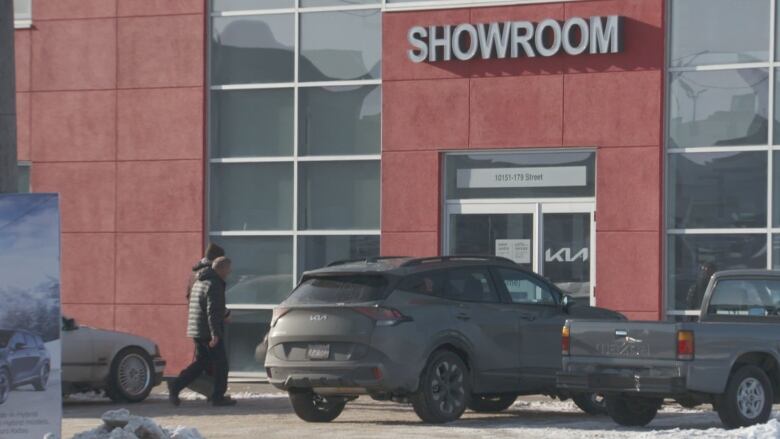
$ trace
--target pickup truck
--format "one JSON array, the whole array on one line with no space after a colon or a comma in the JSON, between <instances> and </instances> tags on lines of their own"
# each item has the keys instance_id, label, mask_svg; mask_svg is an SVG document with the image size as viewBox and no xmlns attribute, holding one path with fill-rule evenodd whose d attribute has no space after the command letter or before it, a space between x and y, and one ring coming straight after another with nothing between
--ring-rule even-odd
<instances>
[{"instance_id":1,"label":"pickup truck","mask_svg":"<svg viewBox=\"0 0 780 439\"><path fill-rule=\"evenodd\" d=\"M711 277L703 301L698 322L662 322L567 320L562 330L563 369L558 375L558 387L574 392L596 392L604 395L608 413L616 423L627 426L643 426L651 422L665 399L673 399L687 407L711 403L726 427L733 428L767 422L774 404L780 401L780 271L752 270L719 271Z\"/></svg>"}]
</instances>

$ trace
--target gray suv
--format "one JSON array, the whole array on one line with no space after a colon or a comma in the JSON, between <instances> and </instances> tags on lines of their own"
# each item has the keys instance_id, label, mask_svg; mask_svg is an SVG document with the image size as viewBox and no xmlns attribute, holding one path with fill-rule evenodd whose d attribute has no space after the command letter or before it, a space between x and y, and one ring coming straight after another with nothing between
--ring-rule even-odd
<instances>
[{"instance_id":1,"label":"gray suv","mask_svg":"<svg viewBox=\"0 0 780 439\"><path fill-rule=\"evenodd\" d=\"M273 313L265 365L270 383L288 392L295 413L308 422L328 422L338 417L348 402L366 394L375 399L410 403L423 422L442 423L458 419L467 407L478 412L498 412L510 407L518 395L543 394L564 399L571 397L585 412L598 413L604 409L592 394L567 394L556 388L556 374L561 368L561 329L567 318L625 319L622 314L578 304L549 281L522 268L506 258L474 256L422 258L381 258L341 262L304 274L299 284Z\"/></svg>"}]
</instances>

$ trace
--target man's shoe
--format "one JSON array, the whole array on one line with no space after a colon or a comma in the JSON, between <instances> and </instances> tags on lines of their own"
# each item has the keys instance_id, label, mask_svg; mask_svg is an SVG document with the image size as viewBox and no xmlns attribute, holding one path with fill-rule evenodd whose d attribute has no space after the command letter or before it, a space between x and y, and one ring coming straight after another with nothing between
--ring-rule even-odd
<instances>
[{"instance_id":1,"label":"man's shoe","mask_svg":"<svg viewBox=\"0 0 780 439\"><path fill-rule=\"evenodd\" d=\"M179 397L179 392L174 389L172 381L168 381L167 384L168 391L169 393L168 398L170 403L176 407L180 406L181 402L180 398Z\"/></svg>"},{"instance_id":2,"label":"man's shoe","mask_svg":"<svg viewBox=\"0 0 780 439\"><path fill-rule=\"evenodd\" d=\"M212 399L211 404L216 407L222 407L235 406L237 403L237 401L233 399L228 396L229 397L224 397L220 399L213 400Z\"/></svg>"}]
</instances>

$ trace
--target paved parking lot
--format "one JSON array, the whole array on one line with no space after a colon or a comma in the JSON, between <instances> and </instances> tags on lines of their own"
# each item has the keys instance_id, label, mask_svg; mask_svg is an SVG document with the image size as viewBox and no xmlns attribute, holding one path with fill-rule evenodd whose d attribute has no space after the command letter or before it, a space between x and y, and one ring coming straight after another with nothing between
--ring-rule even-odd
<instances>
[{"instance_id":1,"label":"paved parking lot","mask_svg":"<svg viewBox=\"0 0 780 439\"><path fill-rule=\"evenodd\" d=\"M739 437L739 433L720 431L720 423L716 415L710 411L686 410L676 406L668 407L647 429L629 429L617 427L609 418L588 416L578 411L573 405L542 398L522 398L507 412L497 415L481 415L468 412L460 421L446 426L426 426L419 422L411 407L393 403L384 403L362 398L348 405L341 417L331 424L308 424L301 421L292 412L285 395L266 385L237 386L233 385L230 392L242 398L238 406L230 408L212 408L203 401L187 400L178 408L171 407L163 394L157 393L144 403L126 406L133 414L151 417L164 426L182 425L195 427L207 438L292 438L296 439L317 437L360 438L541 438L595 438L654 437L677 438L697 436L702 437ZM104 400L83 398L65 402L64 410L63 437L69 438L75 433L99 426L99 417L104 411L121 407Z\"/></svg>"}]
</instances>

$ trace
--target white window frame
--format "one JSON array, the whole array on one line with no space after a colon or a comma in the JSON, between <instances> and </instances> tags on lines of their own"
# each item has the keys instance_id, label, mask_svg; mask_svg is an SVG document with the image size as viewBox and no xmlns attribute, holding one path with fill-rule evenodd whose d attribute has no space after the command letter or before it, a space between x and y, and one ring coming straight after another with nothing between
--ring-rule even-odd
<instances>
[{"instance_id":1,"label":"white window frame","mask_svg":"<svg viewBox=\"0 0 780 439\"><path fill-rule=\"evenodd\" d=\"M299 251L299 236L380 236L381 227L375 229L299 230L298 219L299 163L311 163L342 162L357 163L369 161L381 164L381 152L376 154L342 155L299 155L298 127L299 111L299 89L310 87L365 86L382 86L382 79L374 79L338 81L299 81L300 25L300 14L305 13L321 12L368 11L377 11L381 14L384 8L384 0L370 5L342 5L322 7L299 7L296 0L296 6L291 8L213 12L209 13L211 17L257 16L288 14L294 15L294 72L293 81L278 83L253 83L218 85L211 85L211 49L207 50L207 71L209 90L239 90L292 89L294 97L293 104L293 154L286 156L262 156L219 158L211 158L211 139L208 135L208 164L243 163L291 163L293 167L293 211L292 228L288 230L212 230L210 222L210 189L207 194L205 203L207 239L214 237L290 237L292 242L292 288L297 284ZM228 304L228 309L251 311L273 310L277 305L271 304ZM246 377L255 378L263 373L231 372L231 379ZM210 106L210 93L207 98L209 111L206 123L210 133ZM208 169L206 180L207 189L211 187L211 173ZM212 34L212 20L209 19L207 31L210 39ZM381 165L379 178L381 182Z\"/></svg>"},{"instance_id":2,"label":"white window frame","mask_svg":"<svg viewBox=\"0 0 780 439\"><path fill-rule=\"evenodd\" d=\"M671 2L677 0L666 0L666 17L667 35L665 69L664 142L664 169L669 170L669 159L673 154L696 153L760 151L767 153L767 220L766 227L754 228L674 228L670 227L668 214L672 209L670 193L672 189L670 172L665 172L664 185L664 233L662 242L663 278L663 310L668 318L699 316L699 309L674 310L675 297L671 297L669 259L669 241L671 237L691 235L748 235L765 234L767 245L766 269L773 269L773 236L780 237L780 227L773 227L773 157L776 151L780 151L780 142L774 143L775 84L776 72L780 67L780 62L775 55L777 18L776 11L778 0L766 0L770 3L769 54L769 61L744 63L704 65L685 67L671 67L671 50L672 46L671 23L673 18L671 14ZM766 145L683 147L668 148L671 95L671 82L672 74L680 72L721 71L766 68L768 72L768 107L767 111L768 133L768 140Z\"/></svg>"},{"instance_id":3,"label":"white window frame","mask_svg":"<svg viewBox=\"0 0 780 439\"><path fill-rule=\"evenodd\" d=\"M32 0L13 0L14 8L14 29L28 29L32 27ZM20 9L16 6L23 3L26 7L26 12L22 13L17 11Z\"/></svg>"}]
</instances>

